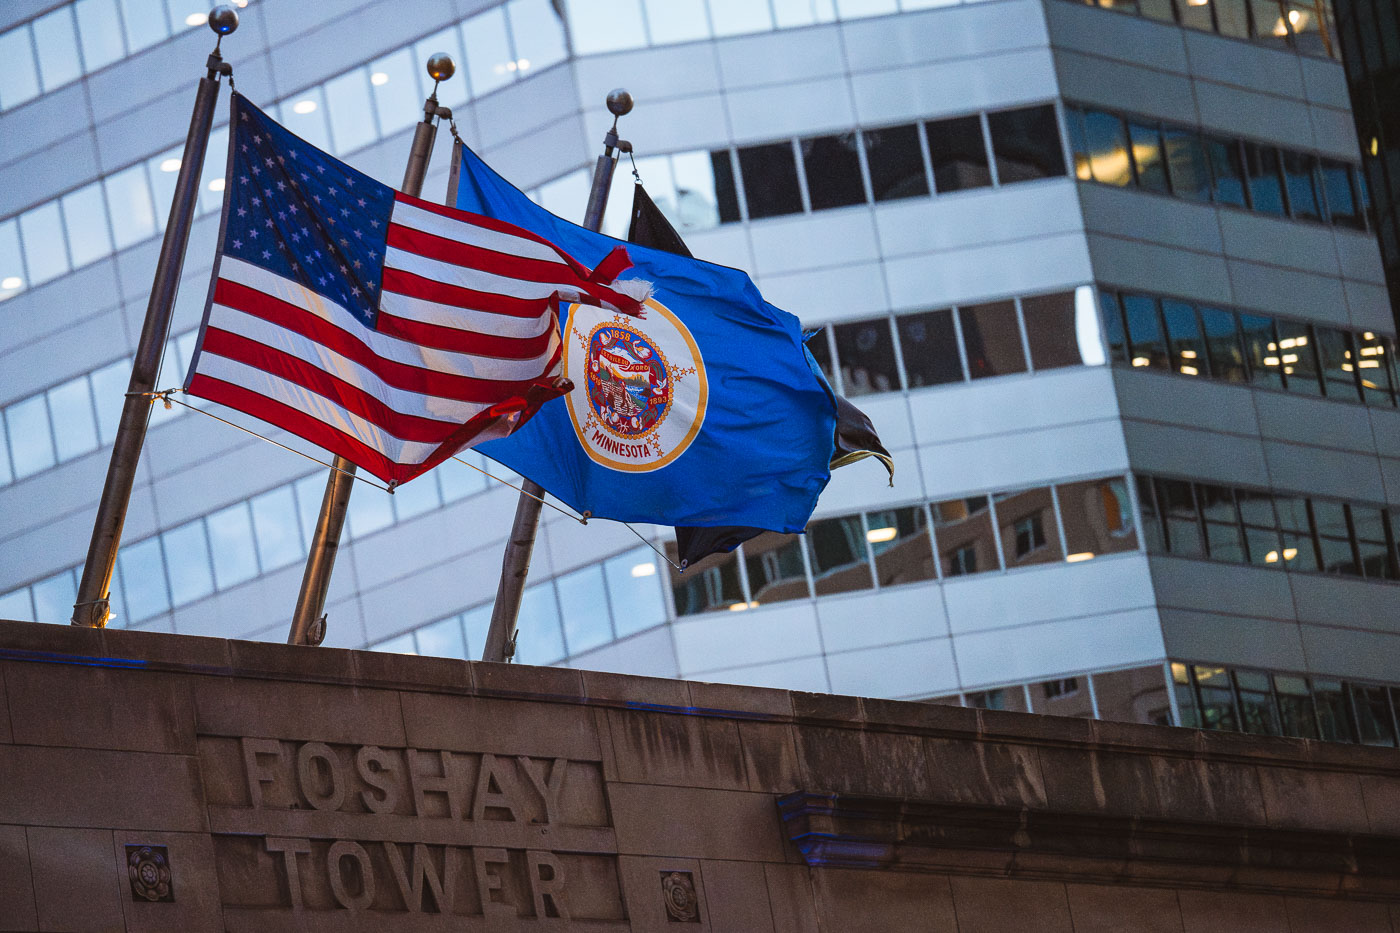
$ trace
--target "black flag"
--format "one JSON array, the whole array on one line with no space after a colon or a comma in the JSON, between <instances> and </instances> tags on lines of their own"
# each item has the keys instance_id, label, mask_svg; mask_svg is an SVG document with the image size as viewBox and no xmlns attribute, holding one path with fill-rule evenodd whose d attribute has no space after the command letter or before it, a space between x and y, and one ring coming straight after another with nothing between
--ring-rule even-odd
<instances>
[{"instance_id":1,"label":"black flag","mask_svg":"<svg viewBox=\"0 0 1400 933\"><path fill-rule=\"evenodd\" d=\"M835 446L830 463L832 469L874 456L887 468L891 486L893 478L893 458L881 442L869 417L844 398L836 394L837 414L834 442ZM639 183L635 185L628 240L633 243L689 257L691 253L675 229ZM737 526L719 527L675 527L676 540L681 567L686 567L713 553L730 552L742 543L762 533L765 529Z\"/></svg>"}]
</instances>

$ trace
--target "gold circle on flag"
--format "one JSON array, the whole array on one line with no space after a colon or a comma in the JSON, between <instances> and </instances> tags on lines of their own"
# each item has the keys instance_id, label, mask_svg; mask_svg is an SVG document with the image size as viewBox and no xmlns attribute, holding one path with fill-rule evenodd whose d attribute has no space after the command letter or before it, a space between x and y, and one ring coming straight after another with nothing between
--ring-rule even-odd
<instances>
[{"instance_id":1,"label":"gold circle on flag","mask_svg":"<svg viewBox=\"0 0 1400 933\"><path fill-rule=\"evenodd\" d=\"M589 305L571 304L564 334L563 375L573 381L574 388L565 398L577 439L590 458L601 466L624 472L651 472L670 464L686 451L703 426L708 400L708 379L698 345L679 317L653 298L646 300L646 318L638 319Z\"/></svg>"}]
</instances>

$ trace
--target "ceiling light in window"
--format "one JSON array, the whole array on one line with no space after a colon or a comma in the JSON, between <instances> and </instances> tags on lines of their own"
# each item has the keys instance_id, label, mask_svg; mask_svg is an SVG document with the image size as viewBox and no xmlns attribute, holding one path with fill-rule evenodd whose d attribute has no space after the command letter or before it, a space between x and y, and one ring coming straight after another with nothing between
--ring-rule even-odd
<instances>
[{"instance_id":1,"label":"ceiling light in window","mask_svg":"<svg viewBox=\"0 0 1400 933\"><path fill-rule=\"evenodd\" d=\"M1188 0L1188 5L1193 6L1205 6L1209 4L1209 0Z\"/></svg>"},{"instance_id":2,"label":"ceiling light in window","mask_svg":"<svg viewBox=\"0 0 1400 933\"><path fill-rule=\"evenodd\" d=\"M388 83L389 77L387 73L380 71L378 71L371 74L370 79L371 84L377 86L382 86Z\"/></svg>"},{"instance_id":3,"label":"ceiling light in window","mask_svg":"<svg viewBox=\"0 0 1400 933\"><path fill-rule=\"evenodd\" d=\"M872 528L867 533L867 540L871 543L881 543L893 540L897 535L897 528L890 526L879 528Z\"/></svg>"},{"instance_id":4,"label":"ceiling light in window","mask_svg":"<svg viewBox=\"0 0 1400 933\"><path fill-rule=\"evenodd\" d=\"M1268 563L1276 563L1279 559L1279 553L1275 550L1271 550L1266 554L1264 559Z\"/></svg>"},{"instance_id":5,"label":"ceiling light in window","mask_svg":"<svg viewBox=\"0 0 1400 933\"><path fill-rule=\"evenodd\" d=\"M1298 362L1298 354L1284 354L1282 357L1282 361L1286 364L1292 364Z\"/></svg>"},{"instance_id":6,"label":"ceiling light in window","mask_svg":"<svg viewBox=\"0 0 1400 933\"><path fill-rule=\"evenodd\" d=\"M225 179L221 178L211 180L208 184L208 190L215 192L222 192L225 188Z\"/></svg>"},{"instance_id":7,"label":"ceiling light in window","mask_svg":"<svg viewBox=\"0 0 1400 933\"><path fill-rule=\"evenodd\" d=\"M294 113L303 115L313 113L317 108L317 104L314 100L306 99L297 102L293 106Z\"/></svg>"},{"instance_id":8,"label":"ceiling light in window","mask_svg":"<svg viewBox=\"0 0 1400 933\"><path fill-rule=\"evenodd\" d=\"M1375 336L1373 332L1364 332L1362 336L1364 340L1374 340Z\"/></svg>"},{"instance_id":9,"label":"ceiling light in window","mask_svg":"<svg viewBox=\"0 0 1400 933\"><path fill-rule=\"evenodd\" d=\"M1378 155L1378 138L1373 136L1370 146L1370 155L1374 157Z\"/></svg>"},{"instance_id":10,"label":"ceiling light in window","mask_svg":"<svg viewBox=\"0 0 1400 933\"><path fill-rule=\"evenodd\" d=\"M1197 367L1188 365L1182 365L1180 368L1180 372L1184 374L1194 376L1199 375L1199 371Z\"/></svg>"},{"instance_id":11,"label":"ceiling light in window","mask_svg":"<svg viewBox=\"0 0 1400 933\"><path fill-rule=\"evenodd\" d=\"M1275 356L1269 356L1264 359L1265 366L1278 366L1280 362L1279 358Z\"/></svg>"},{"instance_id":12,"label":"ceiling light in window","mask_svg":"<svg viewBox=\"0 0 1400 933\"><path fill-rule=\"evenodd\" d=\"M0 280L0 289L11 290L20 288L23 284L22 278L17 276L8 276Z\"/></svg>"},{"instance_id":13,"label":"ceiling light in window","mask_svg":"<svg viewBox=\"0 0 1400 933\"><path fill-rule=\"evenodd\" d=\"M1291 10L1288 14L1289 22L1295 27L1299 25L1303 17L1301 11L1297 10Z\"/></svg>"},{"instance_id":14,"label":"ceiling light in window","mask_svg":"<svg viewBox=\"0 0 1400 933\"><path fill-rule=\"evenodd\" d=\"M656 574L656 568L654 563L650 562L636 564L631 568L630 573L632 577L638 578L650 576Z\"/></svg>"},{"instance_id":15,"label":"ceiling light in window","mask_svg":"<svg viewBox=\"0 0 1400 933\"><path fill-rule=\"evenodd\" d=\"M169 173L177 172L181 166L181 159L177 158L167 158L160 163L159 167L162 172Z\"/></svg>"},{"instance_id":16,"label":"ceiling light in window","mask_svg":"<svg viewBox=\"0 0 1400 933\"><path fill-rule=\"evenodd\" d=\"M1359 368L1365 369L1366 368L1379 368L1380 364L1379 361L1373 360L1361 360L1358 364Z\"/></svg>"},{"instance_id":17,"label":"ceiling light in window","mask_svg":"<svg viewBox=\"0 0 1400 933\"><path fill-rule=\"evenodd\" d=\"M728 609L735 612L747 610L750 606L745 602L740 601L729 605Z\"/></svg>"},{"instance_id":18,"label":"ceiling light in window","mask_svg":"<svg viewBox=\"0 0 1400 933\"><path fill-rule=\"evenodd\" d=\"M208 18L207 14L193 13L189 13L184 21L186 25L191 27L198 26L207 22Z\"/></svg>"},{"instance_id":19,"label":"ceiling light in window","mask_svg":"<svg viewBox=\"0 0 1400 933\"><path fill-rule=\"evenodd\" d=\"M235 5L240 8L245 8L248 4L249 0L231 0Z\"/></svg>"},{"instance_id":20,"label":"ceiling light in window","mask_svg":"<svg viewBox=\"0 0 1400 933\"><path fill-rule=\"evenodd\" d=\"M1081 552L1077 553L1071 554L1066 557L1066 562L1080 562L1093 559L1096 555L1092 552Z\"/></svg>"},{"instance_id":21,"label":"ceiling light in window","mask_svg":"<svg viewBox=\"0 0 1400 933\"><path fill-rule=\"evenodd\" d=\"M1198 355L1196 350L1188 349L1184 349L1180 351L1180 356L1184 359L1196 359Z\"/></svg>"},{"instance_id":22,"label":"ceiling light in window","mask_svg":"<svg viewBox=\"0 0 1400 933\"><path fill-rule=\"evenodd\" d=\"M1284 349L1289 349L1294 347L1297 345L1297 341L1292 338L1287 338L1280 342L1279 346Z\"/></svg>"},{"instance_id":23,"label":"ceiling light in window","mask_svg":"<svg viewBox=\"0 0 1400 933\"><path fill-rule=\"evenodd\" d=\"M1296 548L1285 548L1283 552L1283 557L1285 561L1293 560L1296 557L1298 552Z\"/></svg>"},{"instance_id":24,"label":"ceiling light in window","mask_svg":"<svg viewBox=\"0 0 1400 933\"><path fill-rule=\"evenodd\" d=\"M1132 365L1135 367L1145 367L1150 365L1150 358L1143 356L1137 356L1132 359Z\"/></svg>"},{"instance_id":25,"label":"ceiling light in window","mask_svg":"<svg viewBox=\"0 0 1400 933\"><path fill-rule=\"evenodd\" d=\"M528 70L531 66L531 62L525 58L521 58L516 61L516 65L520 71Z\"/></svg>"}]
</instances>

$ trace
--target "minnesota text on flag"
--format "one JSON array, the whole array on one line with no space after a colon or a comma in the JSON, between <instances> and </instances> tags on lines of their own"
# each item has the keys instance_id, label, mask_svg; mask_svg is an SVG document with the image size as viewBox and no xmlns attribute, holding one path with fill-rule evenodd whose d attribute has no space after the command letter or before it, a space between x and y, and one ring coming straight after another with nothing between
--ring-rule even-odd
<instances>
[{"instance_id":1,"label":"minnesota text on flag","mask_svg":"<svg viewBox=\"0 0 1400 933\"><path fill-rule=\"evenodd\" d=\"M545 402L567 390L560 378L561 349L556 307L562 299L638 316L647 290L641 281L611 282L631 262L621 248L604 257L592 272L540 236L507 223L426 202L395 191L306 144L235 93L223 224L212 286L187 391L289 430L396 485L420 474L465 447L513 432Z\"/></svg>"}]
</instances>

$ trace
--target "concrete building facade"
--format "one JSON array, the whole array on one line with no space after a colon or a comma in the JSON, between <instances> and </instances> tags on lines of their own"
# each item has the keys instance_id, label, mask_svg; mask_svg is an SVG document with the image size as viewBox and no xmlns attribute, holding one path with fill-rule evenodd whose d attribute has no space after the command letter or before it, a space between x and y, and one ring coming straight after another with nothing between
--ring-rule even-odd
<instances>
[{"instance_id":1,"label":"concrete building facade","mask_svg":"<svg viewBox=\"0 0 1400 933\"><path fill-rule=\"evenodd\" d=\"M1395 745L1400 636L1394 612L1400 439L1394 326L1328 7L1222 1L1085 6L1065 0L734 2L459 0L404 14L398 5L252 0L224 49L240 91L304 137L380 179L397 179L423 94L422 61L447 49L462 67L441 93L465 139L502 173L562 216L580 217L612 87L628 86L639 103L622 124L644 182L699 257L749 270L767 298L818 331L810 344L837 387L869 414L898 462L892 488L872 461L837 471L805 536L766 536L677 577L661 558L670 530L577 522L547 509L521 616L522 662ZM0 47L20 50L0 72L0 392L7 459L0 468L0 617L66 623L147 293L193 91L211 37L177 0L24 1L0 11ZM115 626L283 641L325 469L196 413L156 406L118 568ZM331 592L327 645L479 657L516 492L452 462L393 496L358 488ZM161 385L177 385L199 324L217 227L222 164L210 161ZM443 197L448 154L442 133L424 196ZM604 228L620 235L630 192L618 183Z\"/></svg>"}]
</instances>

